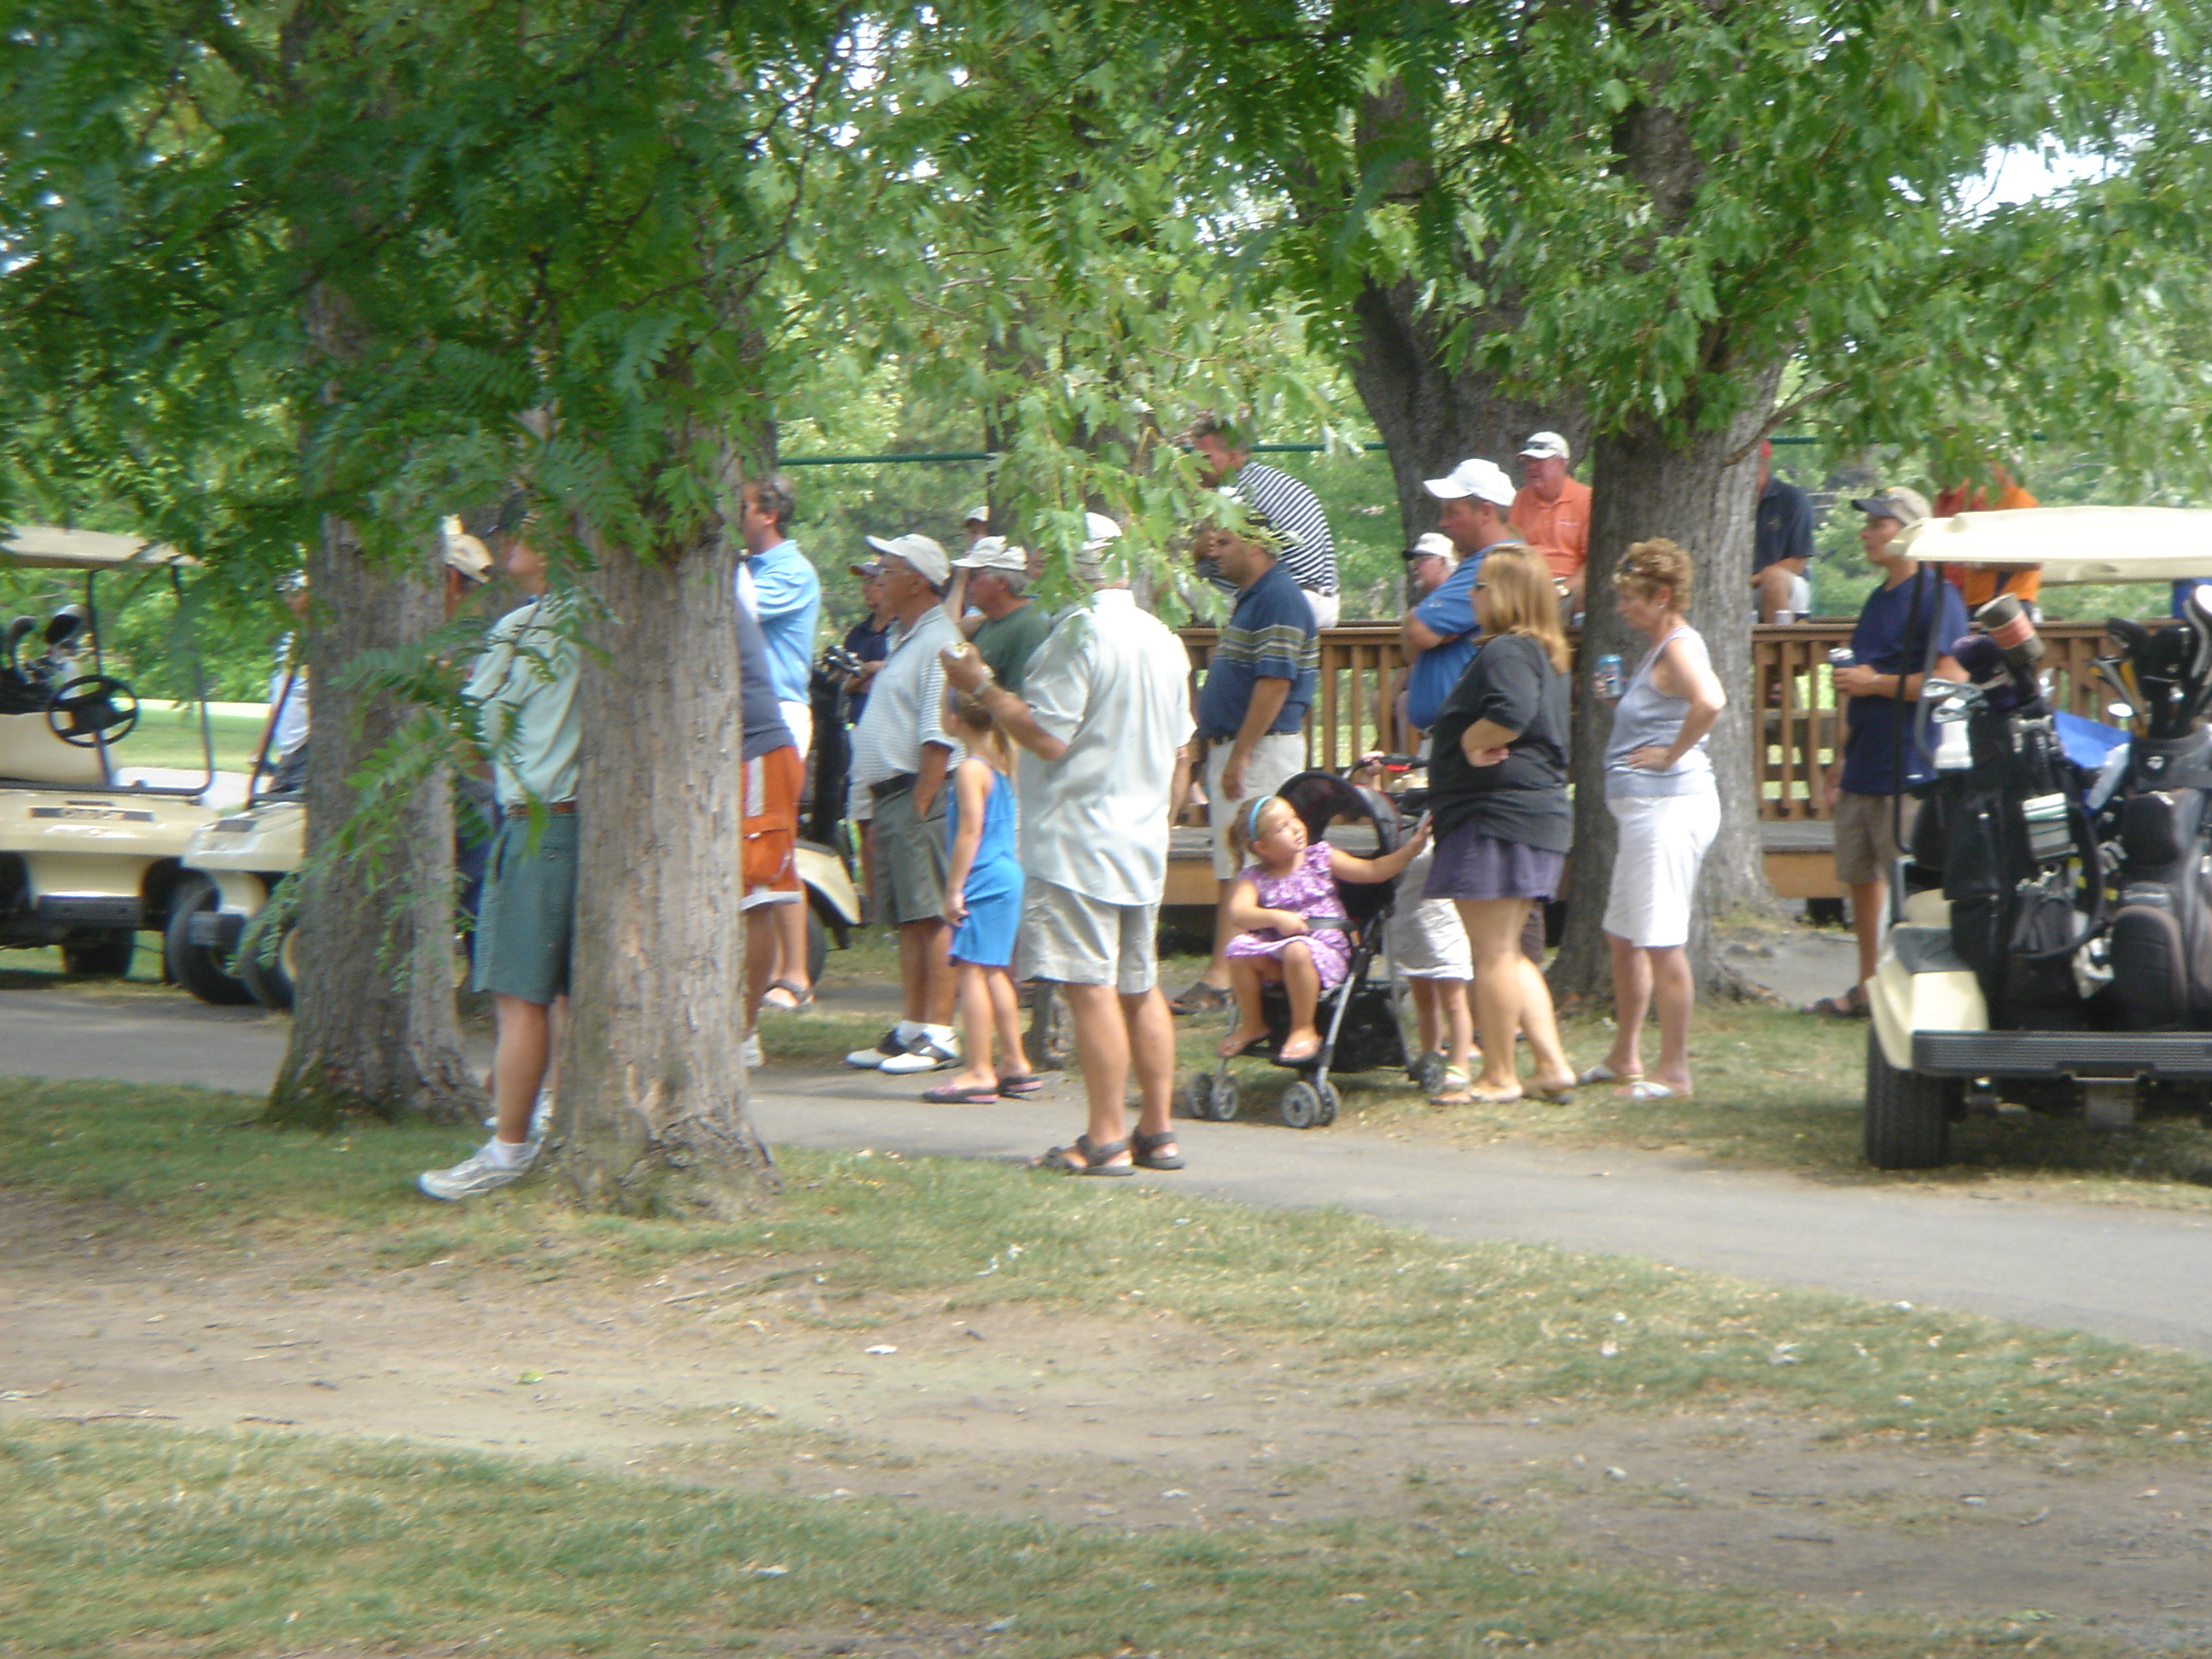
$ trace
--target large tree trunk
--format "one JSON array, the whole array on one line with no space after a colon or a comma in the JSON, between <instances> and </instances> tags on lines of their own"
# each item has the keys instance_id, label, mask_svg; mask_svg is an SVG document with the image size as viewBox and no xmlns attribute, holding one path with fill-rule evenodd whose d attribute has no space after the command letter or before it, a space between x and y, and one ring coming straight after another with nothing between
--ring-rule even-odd
<instances>
[{"instance_id":1,"label":"large tree trunk","mask_svg":"<svg viewBox=\"0 0 2212 1659\"><path fill-rule=\"evenodd\" d=\"M747 1116L742 1062L744 932L740 913L741 717L730 554L712 545L647 562L622 550L599 547L588 588L601 613L587 620L580 686L580 870L571 1005L557 1091L561 1169L586 1204L627 1212L739 1213L775 1188L773 1162Z\"/></svg>"},{"instance_id":2,"label":"large tree trunk","mask_svg":"<svg viewBox=\"0 0 2212 1659\"><path fill-rule=\"evenodd\" d=\"M1547 428L1563 433L1580 455L1589 424L1565 397L1542 402L1505 398L1492 376L1451 366L1448 337L1455 328L1472 327L1483 333L1513 328L1518 319L1503 312L1485 313L1479 318L1423 310L1420 284L1409 278L1389 284L1365 283L1352 304L1358 325L1351 369L1356 390L1389 451L1406 543L1436 527L1437 500L1422 489L1423 480L1442 477L1464 459L1486 458L1516 475L1518 449L1533 431Z\"/></svg>"},{"instance_id":3,"label":"large tree trunk","mask_svg":"<svg viewBox=\"0 0 2212 1659\"><path fill-rule=\"evenodd\" d=\"M1719 793L1722 826L1701 869L1689 943L1693 969L1705 993L1734 994L1739 988L1723 964L1711 925L1716 917L1769 902L1760 844L1753 750L1761 718L1752 686L1749 579L1756 493L1755 443L1771 405L1778 372L1757 374L1743 410L1725 431L1701 433L1679 444L1643 418L1596 439L1586 620L1579 649L1573 739L1576 820L1565 936L1549 975L1560 1001L1610 998L1609 951L1601 928L1613 864L1614 824L1604 802L1603 764L1613 708L1590 693L1595 665L1601 654L1619 653L1630 672L1650 645L1644 635L1628 635L1611 600L1613 572L1632 542L1668 537L1691 554L1695 575L1688 619L1705 639L1729 701L1707 743Z\"/></svg>"},{"instance_id":4,"label":"large tree trunk","mask_svg":"<svg viewBox=\"0 0 2212 1659\"><path fill-rule=\"evenodd\" d=\"M385 690L348 684L367 653L414 648L441 623L440 591L428 567L391 572L367 561L349 526L331 519L308 562L314 622L307 637L314 719L306 793L308 853L296 933L296 1000L290 1045L266 1112L270 1121L328 1126L346 1115L424 1115L447 1121L481 1115L484 1097L464 1062L455 1012L453 825L444 744L418 730L414 763L377 785L381 797L363 805L351 781L422 712Z\"/></svg>"}]
</instances>

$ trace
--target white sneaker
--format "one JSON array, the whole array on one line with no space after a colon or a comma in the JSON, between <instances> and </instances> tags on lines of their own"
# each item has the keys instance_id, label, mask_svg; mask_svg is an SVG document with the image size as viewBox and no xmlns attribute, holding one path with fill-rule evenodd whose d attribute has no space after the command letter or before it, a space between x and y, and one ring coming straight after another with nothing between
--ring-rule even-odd
<instances>
[{"instance_id":1,"label":"white sneaker","mask_svg":"<svg viewBox=\"0 0 2212 1659\"><path fill-rule=\"evenodd\" d=\"M925 1034L903 1053L886 1059L878 1068L886 1075L908 1075L933 1071L958 1064L960 1058L957 1050Z\"/></svg>"},{"instance_id":2,"label":"white sneaker","mask_svg":"<svg viewBox=\"0 0 2212 1659\"><path fill-rule=\"evenodd\" d=\"M757 1033L744 1037L741 1046L741 1060L743 1066L748 1069L757 1068L764 1064L764 1057L760 1040Z\"/></svg>"},{"instance_id":3,"label":"white sneaker","mask_svg":"<svg viewBox=\"0 0 2212 1659\"><path fill-rule=\"evenodd\" d=\"M419 1189L432 1198L450 1201L459 1200L485 1194L520 1180L529 1170L536 1158L537 1145L532 1141L529 1156L515 1167L507 1168L496 1163L482 1147L458 1164L441 1170L424 1172L416 1179Z\"/></svg>"},{"instance_id":4,"label":"white sneaker","mask_svg":"<svg viewBox=\"0 0 2212 1659\"><path fill-rule=\"evenodd\" d=\"M899 1036L897 1026L887 1030L873 1048L849 1052L844 1057L844 1063L857 1069L881 1069L890 1058L904 1055L909 1044Z\"/></svg>"},{"instance_id":5,"label":"white sneaker","mask_svg":"<svg viewBox=\"0 0 2212 1659\"><path fill-rule=\"evenodd\" d=\"M528 1139L533 1142L541 1140L554 1113L556 1103L550 1092L542 1090L537 1097L526 1133ZM496 1113L485 1116L482 1122L483 1127L495 1132L498 1127Z\"/></svg>"}]
</instances>

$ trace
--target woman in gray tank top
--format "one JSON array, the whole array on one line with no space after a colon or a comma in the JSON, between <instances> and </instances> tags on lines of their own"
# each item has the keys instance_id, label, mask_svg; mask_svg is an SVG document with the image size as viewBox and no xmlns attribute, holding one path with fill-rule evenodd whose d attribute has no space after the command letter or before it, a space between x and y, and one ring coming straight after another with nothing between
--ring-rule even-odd
<instances>
[{"instance_id":1,"label":"woman in gray tank top","mask_svg":"<svg viewBox=\"0 0 2212 1659\"><path fill-rule=\"evenodd\" d=\"M1702 638L1683 621L1692 578L1689 556L1669 539L1656 538L1632 545L1613 577L1623 622L1651 641L1621 692L1606 755L1607 805L1620 830L1609 900L1602 927L1610 942L1618 1031L1607 1060L1582 1073L1580 1083L1624 1083L1628 1097L1644 1101L1690 1093L1686 1037L1695 989L1686 948L1698 869L1717 830L1720 811L1705 741L1726 701ZM1660 1063L1647 1077L1640 1061L1640 1032L1647 1012L1656 1006L1661 1036Z\"/></svg>"}]
</instances>

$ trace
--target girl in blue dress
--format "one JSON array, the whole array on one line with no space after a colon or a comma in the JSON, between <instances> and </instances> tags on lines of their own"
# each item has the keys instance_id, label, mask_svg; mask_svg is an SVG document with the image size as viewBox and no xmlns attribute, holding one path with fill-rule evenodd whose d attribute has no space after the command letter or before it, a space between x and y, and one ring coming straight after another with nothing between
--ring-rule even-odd
<instances>
[{"instance_id":1,"label":"girl in blue dress","mask_svg":"<svg viewBox=\"0 0 2212 1659\"><path fill-rule=\"evenodd\" d=\"M1041 1086L1024 1049L1015 988L1009 971L1023 906L1024 878L1015 845L1016 813L1010 742L980 700L969 694L949 690L945 726L968 752L951 777L944 915L955 931L949 951L956 973L966 1066L921 1097L937 1103L979 1103L1033 1094ZM994 1030L1006 1070L994 1067L992 1040Z\"/></svg>"}]
</instances>

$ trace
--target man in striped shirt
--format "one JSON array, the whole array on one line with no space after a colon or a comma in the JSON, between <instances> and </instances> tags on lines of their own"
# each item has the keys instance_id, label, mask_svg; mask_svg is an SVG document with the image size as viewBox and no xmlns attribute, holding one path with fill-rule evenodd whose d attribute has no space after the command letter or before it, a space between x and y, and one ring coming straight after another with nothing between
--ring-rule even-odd
<instances>
[{"instance_id":1,"label":"man in striped shirt","mask_svg":"<svg viewBox=\"0 0 2212 1659\"><path fill-rule=\"evenodd\" d=\"M1178 439L1199 458L1201 480L1210 488L1231 488L1250 507L1265 517L1281 539L1280 561L1311 608L1316 629L1335 627L1340 609L1338 568L1333 538L1323 508L1313 491L1297 478L1275 467L1250 460L1249 441L1232 423L1212 415L1200 415Z\"/></svg>"}]
</instances>

